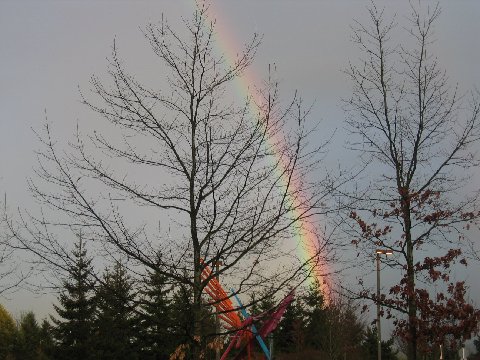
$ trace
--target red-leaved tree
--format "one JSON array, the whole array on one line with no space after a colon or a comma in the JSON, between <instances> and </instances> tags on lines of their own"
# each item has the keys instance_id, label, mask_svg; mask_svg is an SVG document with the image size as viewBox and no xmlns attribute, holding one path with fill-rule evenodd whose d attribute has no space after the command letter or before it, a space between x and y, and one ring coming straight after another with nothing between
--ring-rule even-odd
<instances>
[{"instance_id":1,"label":"red-leaved tree","mask_svg":"<svg viewBox=\"0 0 480 360\"><path fill-rule=\"evenodd\" d=\"M441 345L448 349L458 349L476 331L480 318L480 310L474 308L466 299L466 289L464 281L451 281L449 271L451 267L461 254L461 249L450 249L446 255L432 258L428 257L415 264L415 273L424 276L427 282L438 286L445 290L433 292L423 288L415 287L413 294L408 285L407 276L403 277L400 283L390 288L390 298L383 297L382 303L387 306L387 317L394 317L392 309L399 310L404 313L407 308L407 299L414 298L417 305L417 315L413 320L416 330L418 350L423 353L432 353ZM411 342L411 334L409 330L409 318L396 317L394 321L395 328L394 335L399 336L407 342ZM466 261L462 258L458 261L466 266Z\"/></svg>"},{"instance_id":2,"label":"red-leaved tree","mask_svg":"<svg viewBox=\"0 0 480 360\"><path fill-rule=\"evenodd\" d=\"M398 285L392 287L389 296L383 295L378 299L365 287L362 295L390 308L389 315L395 317L396 333L407 340L407 358L414 360L420 350L426 350L447 339L451 346L470 336L478 320L478 311L465 301L465 283L451 280L447 271L467 246L469 229L479 218L477 192L467 193L467 185L471 185L469 169L477 163L475 148L480 136L478 93L473 92L469 102L449 85L447 76L432 51L433 26L441 12L438 6L421 10L412 7L407 30L411 42L392 43L396 26L396 20L386 21L384 11L373 5L369 10L370 24L355 23L353 37L364 57L359 64L351 63L346 72L353 85L352 98L345 100L347 122L351 131L350 146L356 152L367 184L359 182L354 191L347 189L341 194L351 208L343 220L350 240L358 251L359 259L372 259L377 248L392 250L393 256L382 261L399 272L400 276ZM436 295L431 288L435 286L440 288Z\"/></svg>"}]
</instances>

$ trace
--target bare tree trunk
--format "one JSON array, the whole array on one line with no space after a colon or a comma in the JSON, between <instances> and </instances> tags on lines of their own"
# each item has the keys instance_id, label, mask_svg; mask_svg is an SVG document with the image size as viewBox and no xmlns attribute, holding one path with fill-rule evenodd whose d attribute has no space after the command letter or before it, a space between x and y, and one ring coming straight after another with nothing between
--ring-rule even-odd
<instances>
[{"instance_id":1,"label":"bare tree trunk","mask_svg":"<svg viewBox=\"0 0 480 360\"><path fill-rule=\"evenodd\" d=\"M410 188L403 186L404 180L403 182L401 170L397 166L397 185L399 189L399 193L402 215L405 241L406 253L407 290L406 299L408 319L408 329L407 358L410 360L416 360L417 356L417 344L416 323L417 313L415 291L415 281L414 258L414 248L412 236L411 201Z\"/></svg>"},{"instance_id":2,"label":"bare tree trunk","mask_svg":"<svg viewBox=\"0 0 480 360\"><path fill-rule=\"evenodd\" d=\"M405 238L407 253L406 265L407 267L407 300L408 322L409 334L407 352L407 356L409 360L416 360L417 356L417 344L416 323L417 313L415 291L415 276L413 255L414 251L411 230L411 217L409 196L407 190L407 194L403 194L403 199L402 200L405 231Z\"/></svg>"}]
</instances>

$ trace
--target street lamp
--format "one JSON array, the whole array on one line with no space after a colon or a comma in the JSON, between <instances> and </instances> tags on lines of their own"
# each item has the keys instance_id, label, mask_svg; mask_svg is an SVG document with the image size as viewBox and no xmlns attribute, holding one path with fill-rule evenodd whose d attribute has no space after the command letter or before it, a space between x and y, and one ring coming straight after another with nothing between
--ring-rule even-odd
<instances>
[{"instance_id":1,"label":"street lamp","mask_svg":"<svg viewBox=\"0 0 480 360\"><path fill-rule=\"evenodd\" d=\"M380 303L380 255L384 255L388 256L393 254L393 251L388 249L378 249L374 252L376 253L377 275L377 338L378 342L377 347L377 360L381 360L381 327L380 316L381 312Z\"/></svg>"}]
</instances>

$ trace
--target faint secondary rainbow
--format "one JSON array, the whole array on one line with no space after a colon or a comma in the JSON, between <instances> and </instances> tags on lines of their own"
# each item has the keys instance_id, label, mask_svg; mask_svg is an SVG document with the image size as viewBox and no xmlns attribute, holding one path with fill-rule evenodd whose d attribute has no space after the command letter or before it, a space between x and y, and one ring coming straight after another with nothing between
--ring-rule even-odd
<instances>
[{"instance_id":1,"label":"faint secondary rainbow","mask_svg":"<svg viewBox=\"0 0 480 360\"><path fill-rule=\"evenodd\" d=\"M319 263L315 262L319 251L317 237L322 236L312 222L305 218L301 212L303 207L302 204L306 201L299 193L299 184L292 183L289 185L296 194L288 199L295 210L294 217L301 219L296 227L296 234L300 256L301 260L310 265L313 264L311 268L311 276L309 278L311 283L318 281L324 296L328 302L330 290L325 274L328 272L324 262ZM199 10L204 6L209 7L205 14L208 21L215 24L215 31L214 36L216 45L224 56L229 65L233 65L237 54L242 50L233 36L227 27L221 25L221 23L215 21L220 18L219 13L215 13L213 3L206 3L205 0L194 0L195 5ZM239 92L241 96L255 98L254 88L259 82L250 67L244 71L242 76L235 79ZM288 165L282 156L273 138L269 144L273 146L278 157L279 163L282 167L280 172L284 174ZM256 105L254 101L250 101L250 111L253 115L262 110ZM287 186L287 179L285 175L282 175L283 186Z\"/></svg>"}]
</instances>

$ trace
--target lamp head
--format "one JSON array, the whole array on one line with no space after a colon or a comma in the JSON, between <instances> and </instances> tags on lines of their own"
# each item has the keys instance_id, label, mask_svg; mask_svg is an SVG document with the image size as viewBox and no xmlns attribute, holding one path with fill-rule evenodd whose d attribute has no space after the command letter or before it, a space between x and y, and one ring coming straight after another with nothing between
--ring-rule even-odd
<instances>
[{"instance_id":1,"label":"lamp head","mask_svg":"<svg viewBox=\"0 0 480 360\"><path fill-rule=\"evenodd\" d=\"M376 249L375 253L378 254L389 255L393 255L393 251L389 249Z\"/></svg>"}]
</instances>

